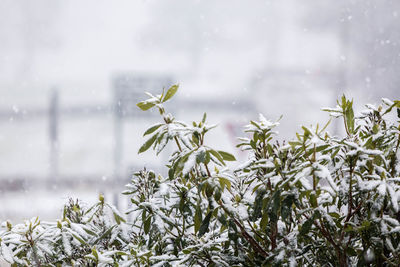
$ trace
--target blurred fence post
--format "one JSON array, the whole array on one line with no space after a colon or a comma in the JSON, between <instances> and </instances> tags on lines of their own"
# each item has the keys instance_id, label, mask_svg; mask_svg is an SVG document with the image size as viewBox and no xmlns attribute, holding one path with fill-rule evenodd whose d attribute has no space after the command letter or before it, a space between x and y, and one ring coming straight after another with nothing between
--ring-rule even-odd
<instances>
[{"instance_id":1,"label":"blurred fence post","mask_svg":"<svg viewBox=\"0 0 400 267\"><path fill-rule=\"evenodd\" d=\"M49 181L53 182L57 179L59 174L58 170L59 150L58 137L59 111L59 93L57 88L53 88L50 94L50 101L48 113L49 119L49 136L50 146L49 165L50 163L49 170Z\"/></svg>"},{"instance_id":2,"label":"blurred fence post","mask_svg":"<svg viewBox=\"0 0 400 267\"><path fill-rule=\"evenodd\" d=\"M115 99L113 109L114 107L114 162L113 179L116 179L117 181L121 180L122 157L123 153L123 136L122 132L123 130L121 105L121 101L119 101L115 94ZM119 203L118 198L118 194L113 194L113 203L118 209Z\"/></svg>"}]
</instances>

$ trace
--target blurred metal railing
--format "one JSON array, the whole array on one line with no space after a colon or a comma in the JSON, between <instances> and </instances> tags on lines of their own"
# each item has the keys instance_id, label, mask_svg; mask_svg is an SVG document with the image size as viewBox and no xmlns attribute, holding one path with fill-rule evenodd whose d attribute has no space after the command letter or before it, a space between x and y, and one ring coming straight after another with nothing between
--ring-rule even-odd
<instances>
[{"instance_id":1,"label":"blurred metal railing","mask_svg":"<svg viewBox=\"0 0 400 267\"><path fill-rule=\"evenodd\" d=\"M49 168L47 177L5 176L0 173L0 190L13 191L44 187L50 188L61 187L69 188L84 187L89 188L94 184L101 190L109 190L113 188L122 188L118 185L123 185L129 181L129 177L123 169L122 163L123 147L123 126L126 120L132 120L132 118L145 118L153 115L148 112L142 112L136 107L136 103L143 99L143 91L159 92L160 88L172 85L171 77L148 75L143 76L122 74L113 79L113 101L108 105L92 105L61 107L59 103L60 97L58 89L54 88L50 91L49 102L47 108L30 107L5 109L0 109L0 121L11 121L22 123L38 119L47 118L49 147ZM70 117L83 119L89 117L114 115L114 164L113 177L103 181L101 175L95 176L83 176L67 177L59 172L59 127L62 119ZM188 100L182 101L177 97L174 106L183 109L219 110L239 114L244 112L256 115L256 108L253 103L245 99L232 104L232 100Z\"/></svg>"}]
</instances>

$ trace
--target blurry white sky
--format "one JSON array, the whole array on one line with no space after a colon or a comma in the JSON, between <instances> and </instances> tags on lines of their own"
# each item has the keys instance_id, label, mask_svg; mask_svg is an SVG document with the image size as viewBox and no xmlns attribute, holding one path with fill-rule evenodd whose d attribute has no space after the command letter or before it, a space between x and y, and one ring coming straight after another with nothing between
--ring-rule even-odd
<instances>
[{"instance_id":1,"label":"blurry white sky","mask_svg":"<svg viewBox=\"0 0 400 267\"><path fill-rule=\"evenodd\" d=\"M190 0L137 1L73 0L0 0L0 112L22 112L34 108L47 110L52 87L59 88L61 107L96 105L110 105L112 101L111 78L120 73L171 75L182 86L178 98L183 100L216 99L234 104L244 100L252 102L255 109L273 121L284 114L279 131L286 137L292 137L301 124L324 123L328 118L319 108L334 105L336 97L345 92L355 97L359 104L368 101L376 102L380 97L399 98L400 68L399 60L400 24L398 20L400 2L388 0L299 1L295 0L266 1L262 0L249 1L229 0L210 1ZM113 162L113 120L111 115L76 118L60 116L60 175L78 175L112 176ZM0 179L10 179L15 176L47 177L49 168L48 119L45 115L39 119L20 121L0 117ZM151 122L139 120L125 128L124 168L154 161L153 155L149 153L139 160L135 153L141 141L140 135ZM245 123L242 114L236 114L230 110L209 110L211 121L222 125L211 141L235 153L234 143L225 126L228 120L237 126ZM186 109L184 119L199 119L203 111Z\"/></svg>"},{"instance_id":2,"label":"blurry white sky","mask_svg":"<svg viewBox=\"0 0 400 267\"><path fill-rule=\"evenodd\" d=\"M7 99L6 104L21 101L21 94L37 98L43 97L49 86L56 85L65 90L64 97L74 97L73 101L96 98L108 102L110 75L119 71L158 72L172 73L183 84L194 79L205 85L200 89L187 86L184 90L191 93L226 91L241 94L240 89L247 86L256 71L266 76L265 70L279 68L289 68L302 72L335 68L340 56L339 43L333 31L321 32L311 32L303 21L309 11L306 4L295 1L112 1L98 1L2 0L0 8L1 17L0 28L0 65L2 89ZM13 86L13 91L4 86Z\"/></svg>"}]
</instances>

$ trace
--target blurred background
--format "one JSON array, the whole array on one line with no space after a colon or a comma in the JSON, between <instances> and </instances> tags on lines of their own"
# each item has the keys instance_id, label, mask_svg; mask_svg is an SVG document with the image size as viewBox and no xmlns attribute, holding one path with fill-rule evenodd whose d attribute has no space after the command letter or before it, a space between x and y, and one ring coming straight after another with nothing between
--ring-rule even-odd
<instances>
[{"instance_id":1,"label":"blurred background","mask_svg":"<svg viewBox=\"0 0 400 267\"><path fill-rule=\"evenodd\" d=\"M257 119L259 112L274 122L283 114L278 130L282 138L291 139L300 126L327 122L329 117L319 108L336 105L336 99L344 93L356 99L356 105L379 102L381 97L395 99L400 97L400 2L393 0L310 0L306 1L286 0L258 0L250 1L228 0L210 1L190 0L138 1L72 0L0 0L0 220L10 219L15 222L38 215L42 219L50 220L60 216L62 207L69 197L78 198L87 203L95 202L99 193L104 193L107 199L124 209L127 200L119 195L133 172L145 166L162 172L172 147L157 159L151 150L138 157L137 152L143 140L142 133L158 119L157 114L141 113L134 105L145 98L144 91L156 93L174 83L180 83L180 91L167 108L180 120L200 120L204 111L208 113L209 122L220 124L208 141L210 145L232 152L241 160L247 157L234 147L248 119ZM328 131L336 133L341 131L333 123Z\"/></svg>"}]
</instances>

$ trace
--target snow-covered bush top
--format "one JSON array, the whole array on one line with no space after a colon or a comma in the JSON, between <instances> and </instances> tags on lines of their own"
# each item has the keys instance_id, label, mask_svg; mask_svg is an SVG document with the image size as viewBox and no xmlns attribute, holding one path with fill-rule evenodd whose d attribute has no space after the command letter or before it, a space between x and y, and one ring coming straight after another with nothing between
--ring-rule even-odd
<instances>
[{"instance_id":1,"label":"snow-covered bush top","mask_svg":"<svg viewBox=\"0 0 400 267\"><path fill-rule=\"evenodd\" d=\"M286 143L276 141L274 129L279 123L269 121L260 115L259 121L251 121L245 129L247 137L241 138L238 146L250 153L247 162L237 162L233 155L207 146L205 140L207 132L216 126L206 124L206 115L199 121L188 125L177 120L165 111L163 104L177 92L179 86L175 85L162 94L139 103L138 107L144 110L157 108L163 121L150 127L144 135L149 137L140 149L139 154L151 148L159 154L170 141L176 148L168 162L169 173L163 177L145 169L134 174L124 193L130 198L132 205L127 212L129 220L101 197L93 207L82 207L81 203L73 201L65 205L62 219L55 222L40 222L37 218L14 226L5 221L0 228L0 254L3 259L16 266L253 266L398 266L400 262L400 166L399 161L400 123L386 118L395 111L400 119L400 101L383 100L383 104L377 107L368 104L366 110L355 116L352 108L353 102L342 97L336 108L326 109L331 115L342 119L346 133L345 137L332 136L318 125L313 128L302 127L302 133L297 133L295 139ZM235 169L228 169L226 161L234 161Z\"/></svg>"}]
</instances>

